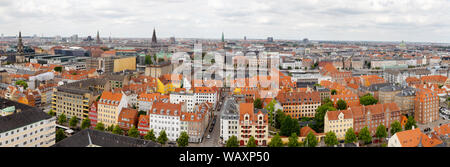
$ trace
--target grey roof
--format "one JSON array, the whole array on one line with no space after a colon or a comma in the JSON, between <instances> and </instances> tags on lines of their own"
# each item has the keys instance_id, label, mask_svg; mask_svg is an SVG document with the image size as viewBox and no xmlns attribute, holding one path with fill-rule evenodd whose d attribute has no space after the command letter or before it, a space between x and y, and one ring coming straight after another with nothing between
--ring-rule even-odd
<instances>
[{"instance_id":1,"label":"grey roof","mask_svg":"<svg viewBox=\"0 0 450 167\"><path fill-rule=\"evenodd\" d=\"M396 96L415 96L415 89L408 87L404 89L401 91L402 92L396 94Z\"/></svg>"},{"instance_id":2,"label":"grey roof","mask_svg":"<svg viewBox=\"0 0 450 167\"><path fill-rule=\"evenodd\" d=\"M224 103L224 107L222 107L221 112L221 118L230 119L239 119L239 110L237 102L232 98L227 98Z\"/></svg>"},{"instance_id":3,"label":"grey roof","mask_svg":"<svg viewBox=\"0 0 450 167\"><path fill-rule=\"evenodd\" d=\"M138 139L126 136L118 135L101 131L90 129L85 129L59 142L51 147L85 147L91 144L98 146L105 147L160 147L161 145L155 142L146 140Z\"/></svg>"},{"instance_id":4,"label":"grey roof","mask_svg":"<svg viewBox=\"0 0 450 167\"><path fill-rule=\"evenodd\" d=\"M79 81L71 83L70 83L57 87L58 91L61 91L70 93L83 95L85 93L92 93L95 95L102 93L98 90L96 90L92 89L92 86L97 85L104 85L107 83L107 79L101 78L90 78L88 79Z\"/></svg>"},{"instance_id":5,"label":"grey roof","mask_svg":"<svg viewBox=\"0 0 450 167\"><path fill-rule=\"evenodd\" d=\"M385 86L381 88L380 87L380 91L387 92L398 91L402 89L401 87L393 85L388 85L390 86Z\"/></svg>"},{"instance_id":6,"label":"grey roof","mask_svg":"<svg viewBox=\"0 0 450 167\"><path fill-rule=\"evenodd\" d=\"M378 91L380 88L391 85L388 83L381 83L379 84L373 84L368 87L361 87L359 88L371 91Z\"/></svg>"},{"instance_id":7,"label":"grey roof","mask_svg":"<svg viewBox=\"0 0 450 167\"><path fill-rule=\"evenodd\" d=\"M2 109L11 106L15 106L17 112L18 108L22 111L5 116L0 116L0 133L8 131L28 125L34 123L51 118L52 117L41 110L41 109L23 104L13 101L1 98L0 99L0 109Z\"/></svg>"}]
</instances>

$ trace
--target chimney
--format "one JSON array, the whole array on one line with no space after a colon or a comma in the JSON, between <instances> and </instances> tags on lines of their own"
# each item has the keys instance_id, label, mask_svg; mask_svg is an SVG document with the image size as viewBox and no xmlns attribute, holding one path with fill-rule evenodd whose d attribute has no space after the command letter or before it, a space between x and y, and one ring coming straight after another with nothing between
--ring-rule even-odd
<instances>
[{"instance_id":1,"label":"chimney","mask_svg":"<svg viewBox=\"0 0 450 167\"><path fill-rule=\"evenodd\" d=\"M413 131L415 128L413 124L412 129Z\"/></svg>"}]
</instances>

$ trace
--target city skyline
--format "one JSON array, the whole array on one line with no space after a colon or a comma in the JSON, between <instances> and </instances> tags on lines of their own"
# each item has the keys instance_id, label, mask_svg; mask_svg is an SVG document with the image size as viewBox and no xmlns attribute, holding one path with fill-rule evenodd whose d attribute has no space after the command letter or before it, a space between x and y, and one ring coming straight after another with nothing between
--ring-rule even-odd
<instances>
[{"instance_id":1,"label":"city skyline","mask_svg":"<svg viewBox=\"0 0 450 167\"><path fill-rule=\"evenodd\" d=\"M70 36L76 34L80 36L95 36L95 31L100 30L100 37L104 38L110 35L114 38L151 38L153 27L160 38L168 38L173 36L180 38L220 39L222 31L227 39L241 39L245 36L249 39L266 39L271 36L276 40L282 39L289 40L299 40L306 38L313 40L344 41L399 41L445 43L450 43L450 32L449 15L444 6L449 6L450 1L439 0L431 1L415 1L411 0L399 1L289 1L277 2L267 1L259 3L255 1L235 2L213 1L203 2L195 0L184 1L174 0L151 2L135 0L125 2L121 1L113 1L77 2L70 0L54 3L49 0L42 1L0 1L0 28L5 36L15 36L20 29L24 36L40 35L49 36Z\"/></svg>"}]
</instances>

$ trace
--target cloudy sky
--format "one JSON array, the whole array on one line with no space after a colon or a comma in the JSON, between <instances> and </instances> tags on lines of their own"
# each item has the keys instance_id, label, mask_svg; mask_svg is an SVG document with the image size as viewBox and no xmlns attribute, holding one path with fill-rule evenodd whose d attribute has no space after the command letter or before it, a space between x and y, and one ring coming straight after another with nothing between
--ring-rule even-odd
<instances>
[{"instance_id":1,"label":"cloudy sky","mask_svg":"<svg viewBox=\"0 0 450 167\"><path fill-rule=\"evenodd\" d=\"M94 35L98 29L101 36L126 37L151 37L152 29L156 28L158 37L166 38L172 36L183 38L220 38L222 30L227 38L237 38L241 39L245 36L250 39L264 39L272 35L276 39L299 39L308 38L312 40L357 40L380 41L395 41L450 42L450 0L94 0L0 0L0 33L7 35L15 35L20 29L24 35L53 36L57 35L68 36L75 34L81 36Z\"/></svg>"}]
</instances>

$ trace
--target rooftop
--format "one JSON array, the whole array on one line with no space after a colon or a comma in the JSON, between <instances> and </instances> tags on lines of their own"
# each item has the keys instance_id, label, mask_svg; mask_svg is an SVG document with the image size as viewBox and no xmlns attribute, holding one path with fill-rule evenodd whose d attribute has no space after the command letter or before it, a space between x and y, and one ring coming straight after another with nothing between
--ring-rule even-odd
<instances>
[{"instance_id":1,"label":"rooftop","mask_svg":"<svg viewBox=\"0 0 450 167\"><path fill-rule=\"evenodd\" d=\"M155 142L146 140L138 139L126 136L118 135L101 131L89 129L85 129L77 133L70 137L66 138L51 147L86 147L90 146L111 147L160 147L160 144Z\"/></svg>"}]
</instances>

